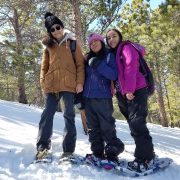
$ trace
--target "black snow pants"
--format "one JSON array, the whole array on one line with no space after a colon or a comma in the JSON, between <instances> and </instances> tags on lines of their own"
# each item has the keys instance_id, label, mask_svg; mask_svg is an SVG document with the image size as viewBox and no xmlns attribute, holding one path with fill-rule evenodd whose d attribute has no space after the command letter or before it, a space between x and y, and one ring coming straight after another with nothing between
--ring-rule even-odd
<instances>
[{"instance_id":1,"label":"black snow pants","mask_svg":"<svg viewBox=\"0 0 180 180\"><path fill-rule=\"evenodd\" d=\"M87 119L88 130L89 136L89 140L91 144L91 149L94 155L98 157L98 156L101 157L105 154L110 159L116 158L124 149L124 145L121 140L117 138L115 126L115 120L112 115L113 111L113 107L112 100L111 98L85 98L85 111Z\"/></svg>"},{"instance_id":2,"label":"black snow pants","mask_svg":"<svg viewBox=\"0 0 180 180\"><path fill-rule=\"evenodd\" d=\"M146 160L150 160L153 158L154 154L152 139L146 124L146 119L148 112L148 108L147 104L148 96L147 90L148 89L145 88L138 90L134 93L135 98L132 100L127 100L127 98L123 96L122 96L120 92L117 93L118 104L121 112L125 117L127 120L130 129L131 135L134 139L136 147L135 148L134 156L139 159Z\"/></svg>"}]
</instances>

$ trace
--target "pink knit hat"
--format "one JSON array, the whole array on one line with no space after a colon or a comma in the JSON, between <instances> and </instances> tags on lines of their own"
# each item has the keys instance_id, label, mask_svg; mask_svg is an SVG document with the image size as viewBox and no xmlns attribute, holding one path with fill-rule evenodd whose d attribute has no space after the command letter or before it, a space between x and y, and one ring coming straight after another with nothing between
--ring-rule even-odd
<instances>
[{"instance_id":1,"label":"pink knit hat","mask_svg":"<svg viewBox=\"0 0 180 180\"><path fill-rule=\"evenodd\" d=\"M88 44L90 47L90 43L91 44L93 40L99 40L103 42L104 43L105 43L104 40L104 38L100 35L96 33L93 33L89 35L88 40Z\"/></svg>"}]
</instances>

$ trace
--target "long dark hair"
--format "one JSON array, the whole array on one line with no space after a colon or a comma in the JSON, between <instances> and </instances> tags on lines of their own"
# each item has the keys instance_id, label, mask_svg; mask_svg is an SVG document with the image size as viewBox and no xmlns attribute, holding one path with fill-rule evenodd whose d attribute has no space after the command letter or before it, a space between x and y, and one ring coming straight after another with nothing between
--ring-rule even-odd
<instances>
[{"instance_id":1,"label":"long dark hair","mask_svg":"<svg viewBox=\"0 0 180 180\"><path fill-rule=\"evenodd\" d=\"M117 48L122 41L123 39L121 32L117 29L113 28L111 29L109 29L106 34L106 42L108 46L109 47L110 47L112 51L116 51ZM118 34L119 38L119 42L115 48L111 48L108 42L107 35L109 31L114 31Z\"/></svg>"},{"instance_id":2,"label":"long dark hair","mask_svg":"<svg viewBox=\"0 0 180 180\"><path fill-rule=\"evenodd\" d=\"M104 58L105 57L107 53L107 49L105 45L105 43L104 43L101 41L100 41L102 46L101 50L97 53L94 53L90 48L90 50L87 54L87 60L88 60L92 57Z\"/></svg>"}]
</instances>

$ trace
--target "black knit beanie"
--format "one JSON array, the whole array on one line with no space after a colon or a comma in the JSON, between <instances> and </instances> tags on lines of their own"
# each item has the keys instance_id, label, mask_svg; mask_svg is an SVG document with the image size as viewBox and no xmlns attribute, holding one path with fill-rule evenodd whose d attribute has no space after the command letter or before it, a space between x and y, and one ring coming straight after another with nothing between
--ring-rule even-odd
<instances>
[{"instance_id":1,"label":"black knit beanie","mask_svg":"<svg viewBox=\"0 0 180 180\"><path fill-rule=\"evenodd\" d=\"M50 12L46 12L45 17L45 27L46 27L48 32L50 32L51 28L54 24L59 24L63 29L64 27L64 26L61 20L57 17L51 13Z\"/></svg>"}]
</instances>

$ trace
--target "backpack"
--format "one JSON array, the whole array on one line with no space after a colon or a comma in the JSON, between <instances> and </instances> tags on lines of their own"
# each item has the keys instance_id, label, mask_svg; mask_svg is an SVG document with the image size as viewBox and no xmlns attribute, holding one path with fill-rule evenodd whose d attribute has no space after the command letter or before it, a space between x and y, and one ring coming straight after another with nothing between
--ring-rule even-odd
<instances>
[{"instance_id":1,"label":"backpack","mask_svg":"<svg viewBox=\"0 0 180 180\"><path fill-rule=\"evenodd\" d=\"M76 40L70 40L70 48L75 65L76 63L75 57L76 45Z\"/></svg>"},{"instance_id":2,"label":"backpack","mask_svg":"<svg viewBox=\"0 0 180 180\"><path fill-rule=\"evenodd\" d=\"M155 85L153 76L152 72L149 67L146 61L140 51L140 48L143 47L139 45L139 44L131 42L132 41L125 41L121 43L120 52L119 50L120 55L121 55L123 47L125 46L123 45L130 44L137 50L137 51L139 55L139 61L140 67L139 65L139 70L143 75L145 78L147 85L148 94L149 96L153 94L155 90Z\"/></svg>"}]
</instances>

